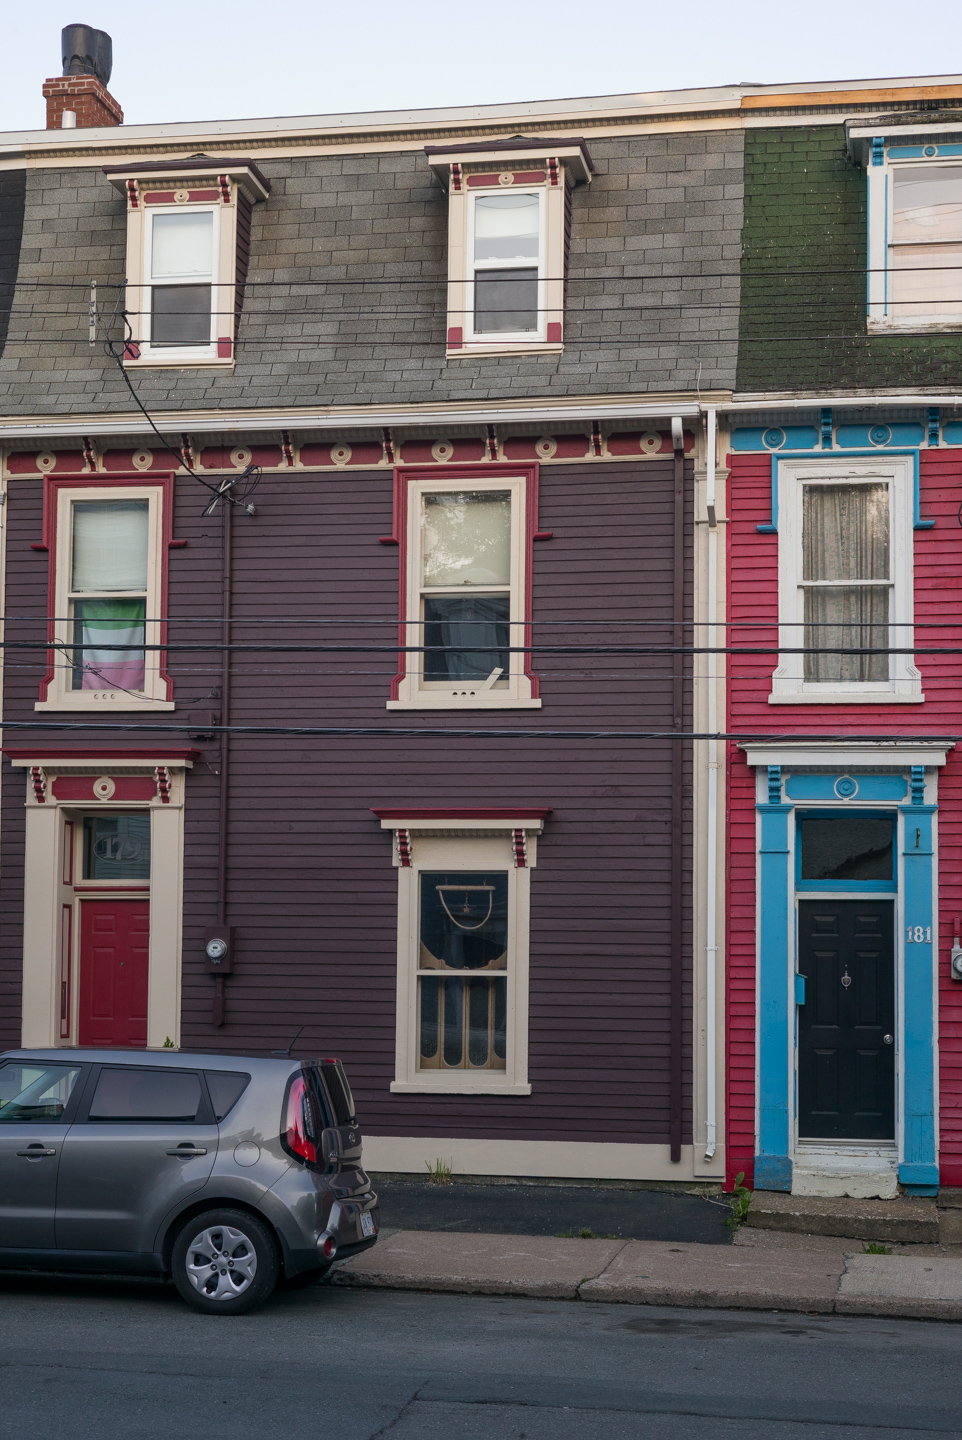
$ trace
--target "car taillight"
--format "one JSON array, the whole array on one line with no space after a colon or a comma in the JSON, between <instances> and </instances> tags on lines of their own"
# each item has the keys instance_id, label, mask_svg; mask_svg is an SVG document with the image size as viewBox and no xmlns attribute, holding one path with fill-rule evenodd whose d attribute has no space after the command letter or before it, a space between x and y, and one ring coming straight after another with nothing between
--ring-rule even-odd
<instances>
[{"instance_id":1,"label":"car taillight","mask_svg":"<svg viewBox=\"0 0 962 1440\"><path fill-rule=\"evenodd\" d=\"M316 1130L310 1097L303 1077L296 1077L291 1084L288 1096L285 1126L287 1148L294 1154L309 1162L317 1163Z\"/></svg>"}]
</instances>

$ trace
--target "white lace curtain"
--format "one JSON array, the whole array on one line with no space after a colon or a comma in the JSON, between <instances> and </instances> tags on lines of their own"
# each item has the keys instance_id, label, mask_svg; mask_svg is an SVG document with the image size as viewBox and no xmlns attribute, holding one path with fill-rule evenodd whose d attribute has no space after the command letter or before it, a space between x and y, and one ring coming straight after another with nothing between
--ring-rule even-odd
<instances>
[{"instance_id":1,"label":"white lace curtain","mask_svg":"<svg viewBox=\"0 0 962 1440\"><path fill-rule=\"evenodd\" d=\"M839 652L804 655L804 679L821 683L883 681L889 678L889 656L844 654L850 648L878 648L888 646L890 593L890 536L888 487L885 483L804 485L803 491L803 565L805 645L827 649L838 644Z\"/></svg>"}]
</instances>

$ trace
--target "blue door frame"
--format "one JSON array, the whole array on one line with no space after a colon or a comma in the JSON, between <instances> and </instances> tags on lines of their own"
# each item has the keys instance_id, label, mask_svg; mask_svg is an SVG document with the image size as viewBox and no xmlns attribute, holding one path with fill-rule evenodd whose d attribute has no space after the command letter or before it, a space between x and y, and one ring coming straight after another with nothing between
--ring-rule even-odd
<instances>
[{"instance_id":1,"label":"blue door frame","mask_svg":"<svg viewBox=\"0 0 962 1440\"><path fill-rule=\"evenodd\" d=\"M758 987L758 1111L754 1182L756 1189L791 1191L794 1109L795 1006L804 989L795 985L796 947L791 831L796 805L783 797L782 766L767 766L767 802L756 804L759 820ZM931 1195L938 1191L935 1113L934 913L934 818L938 807L924 803L925 770L921 765L911 767L910 800L896 807L902 817L899 860L904 927L901 950L905 957L901 973L902 1031L900 1050L902 1157L897 1178L910 1194ZM857 786L867 800L874 782L895 780L895 776L860 777ZM845 794L838 788L848 777L818 776L827 793Z\"/></svg>"}]
</instances>

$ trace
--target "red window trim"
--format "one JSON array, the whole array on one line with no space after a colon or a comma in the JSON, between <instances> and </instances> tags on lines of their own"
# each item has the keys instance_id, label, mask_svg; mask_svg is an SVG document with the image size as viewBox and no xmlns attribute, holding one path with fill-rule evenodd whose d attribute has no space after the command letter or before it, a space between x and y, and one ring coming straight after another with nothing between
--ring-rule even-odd
<instances>
[{"instance_id":1,"label":"red window trim","mask_svg":"<svg viewBox=\"0 0 962 1440\"><path fill-rule=\"evenodd\" d=\"M525 806L507 807L371 807L371 812L380 819L388 821L493 820L533 820L544 821L553 811L553 807L529 807Z\"/></svg>"},{"instance_id":2,"label":"red window trim","mask_svg":"<svg viewBox=\"0 0 962 1440\"><path fill-rule=\"evenodd\" d=\"M453 464L394 467L392 535L381 538L383 542L397 544L399 551L399 589L398 634L400 647L407 645L406 618L408 580L407 527L409 486L411 481L450 479L455 487L460 482L499 476L513 479L522 478L525 484L524 525L524 563L525 585L524 608L524 645L531 645L533 565L533 541L548 532L539 532L539 463L486 462L481 464ZM398 700L401 685L406 676L407 655L402 648L398 657L398 670L391 683L391 699ZM530 684L531 699L540 698L539 678L531 671L531 654L525 653L523 674Z\"/></svg>"},{"instance_id":3,"label":"red window trim","mask_svg":"<svg viewBox=\"0 0 962 1440\"><path fill-rule=\"evenodd\" d=\"M174 487L174 472L152 473L83 473L44 476L42 543L31 548L48 550L48 641L56 640L55 626L57 567L57 519L59 494L62 489L78 490L92 488L158 487L161 491L161 528L164 553L177 543L172 538ZM48 649L48 669L40 683L39 700L47 700L50 683L55 679L56 648ZM165 686L165 700L173 700L174 681L166 671L167 657L165 649L158 650L159 674ZM168 602L168 567L164 562L161 577L161 615L166 617ZM159 637L161 647L165 646L167 637L167 621L161 619Z\"/></svg>"}]
</instances>

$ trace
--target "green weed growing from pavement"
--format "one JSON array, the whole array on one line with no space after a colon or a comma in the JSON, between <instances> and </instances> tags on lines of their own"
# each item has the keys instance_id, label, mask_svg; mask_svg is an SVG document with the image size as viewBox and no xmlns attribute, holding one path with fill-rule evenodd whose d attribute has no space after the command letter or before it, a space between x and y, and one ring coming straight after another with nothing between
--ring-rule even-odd
<instances>
[{"instance_id":1,"label":"green weed growing from pavement","mask_svg":"<svg viewBox=\"0 0 962 1440\"><path fill-rule=\"evenodd\" d=\"M439 1185L447 1185L452 1183L452 1166L439 1158L435 1160L433 1167L425 1161L428 1174L428 1183Z\"/></svg>"},{"instance_id":2,"label":"green weed growing from pavement","mask_svg":"<svg viewBox=\"0 0 962 1440\"><path fill-rule=\"evenodd\" d=\"M725 1218L724 1222L734 1234L747 1217L752 1198L752 1192L743 1185L744 1170L735 1177L732 1192L727 1196L731 1214Z\"/></svg>"},{"instance_id":3,"label":"green weed growing from pavement","mask_svg":"<svg viewBox=\"0 0 962 1440\"><path fill-rule=\"evenodd\" d=\"M892 1253L889 1246L879 1242L870 1242L862 1246L862 1253L868 1255L888 1255Z\"/></svg>"}]
</instances>

